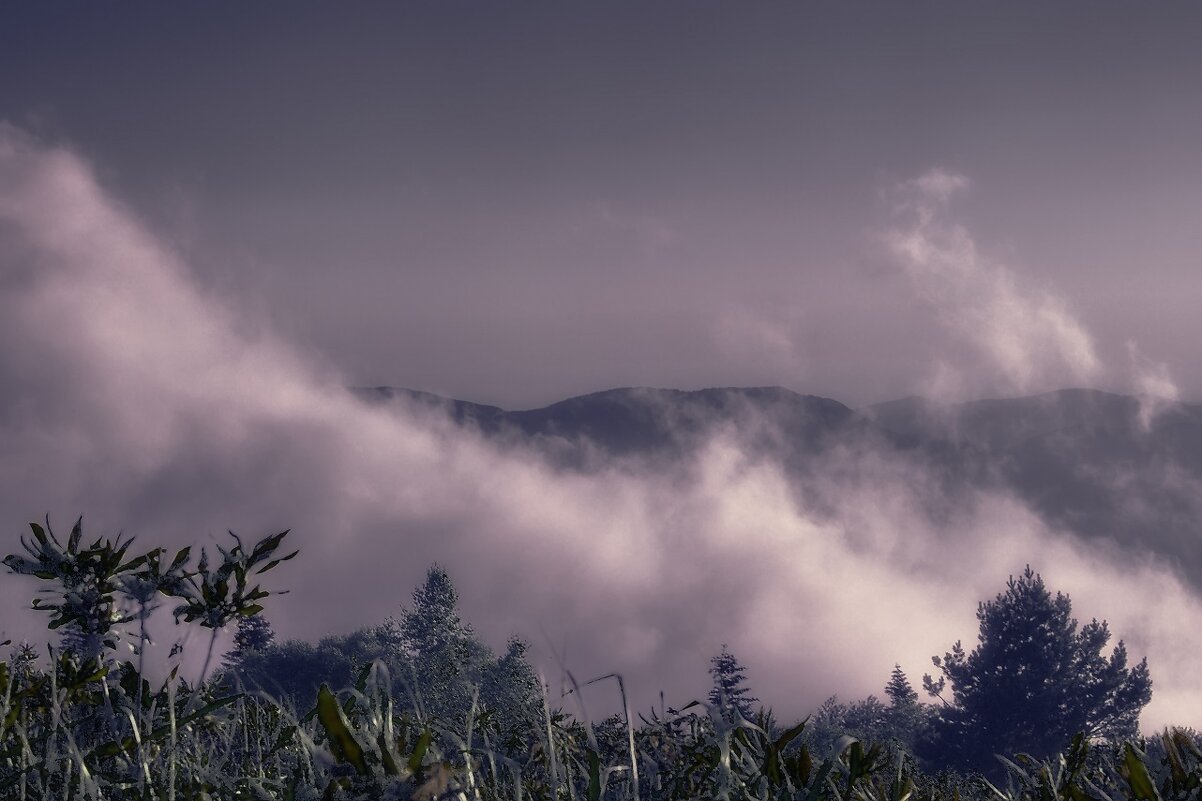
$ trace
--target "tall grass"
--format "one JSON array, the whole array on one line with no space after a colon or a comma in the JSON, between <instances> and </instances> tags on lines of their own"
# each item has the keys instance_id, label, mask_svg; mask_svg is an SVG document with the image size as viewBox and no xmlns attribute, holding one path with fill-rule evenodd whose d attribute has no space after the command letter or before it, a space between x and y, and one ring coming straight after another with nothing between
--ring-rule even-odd
<instances>
[{"instance_id":1,"label":"tall grass","mask_svg":"<svg viewBox=\"0 0 1202 801\"><path fill-rule=\"evenodd\" d=\"M1008 781L1002 788L979 778L924 774L902 748L844 737L822 754L804 744L806 721L782 730L766 712L749 721L729 705L700 703L632 718L622 677L613 673L572 687L613 680L624 714L598 723L567 714L543 684L542 716L512 744L499 744L502 734L475 694L463 719L442 719L420 703L421 666L416 666L404 698L395 698L387 665L377 660L362 666L351 687L321 686L307 708L204 675L192 686L173 672L155 687L144 677L145 619L152 605L174 598L176 619L216 631L240 615L257 614L267 593L249 580L294 555L274 556L287 531L245 549L239 539L215 564L204 553L195 567L186 548L168 562L159 549L129 558L128 543L98 541L84 548L79 522L64 547L47 527L35 526L27 557L7 557L9 568L53 585L36 607L51 613L51 627L76 626L83 653L48 648L49 662L39 667L28 649L17 651L0 668L0 799L198 800L203 799L462 799L466 801L733 799L824 801L934 801L972 799L1014 801L1202 801L1202 752L1187 731L1172 731L1150 741L1095 746L1079 737L1065 754L1043 762L1020 754L1007 761ZM115 658L128 626L135 626L131 661Z\"/></svg>"}]
</instances>

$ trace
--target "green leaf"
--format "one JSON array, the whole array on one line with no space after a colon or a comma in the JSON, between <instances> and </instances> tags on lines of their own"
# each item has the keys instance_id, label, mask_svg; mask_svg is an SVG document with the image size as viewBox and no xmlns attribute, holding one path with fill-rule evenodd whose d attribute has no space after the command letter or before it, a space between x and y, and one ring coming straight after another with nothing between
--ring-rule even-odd
<instances>
[{"instance_id":1,"label":"green leaf","mask_svg":"<svg viewBox=\"0 0 1202 801\"><path fill-rule=\"evenodd\" d=\"M382 731L377 738L377 744L379 748L382 762L386 775L396 776L400 774L400 769L385 738L384 734Z\"/></svg>"},{"instance_id":2,"label":"green leaf","mask_svg":"<svg viewBox=\"0 0 1202 801\"><path fill-rule=\"evenodd\" d=\"M1137 754L1131 744L1127 743L1124 747L1124 755L1121 771L1135 797L1141 801L1160 801L1160 796L1149 774L1146 766Z\"/></svg>"},{"instance_id":3,"label":"green leaf","mask_svg":"<svg viewBox=\"0 0 1202 801\"><path fill-rule=\"evenodd\" d=\"M822 765L814 782L805 796L804 801L818 801L827 791L825 784L826 780L834 765L834 760L826 760Z\"/></svg>"},{"instance_id":4,"label":"green leaf","mask_svg":"<svg viewBox=\"0 0 1202 801\"><path fill-rule=\"evenodd\" d=\"M1071 783L1067 786L1066 791L1072 801L1100 801L1087 793L1075 783Z\"/></svg>"},{"instance_id":5,"label":"green leaf","mask_svg":"<svg viewBox=\"0 0 1202 801\"><path fill-rule=\"evenodd\" d=\"M413 751L408 760L407 766L412 773L416 773L421 768L423 760L431 742L431 731L426 727L421 733Z\"/></svg>"},{"instance_id":6,"label":"green leaf","mask_svg":"<svg viewBox=\"0 0 1202 801\"><path fill-rule=\"evenodd\" d=\"M587 796L588 801L599 801L601 794L600 763L600 759L598 754L590 748L588 751L588 768L589 780L587 792Z\"/></svg>"},{"instance_id":7,"label":"green leaf","mask_svg":"<svg viewBox=\"0 0 1202 801\"><path fill-rule=\"evenodd\" d=\"M318 718L330 740L332 752L337 760L353 765L359 775L367 775L368 771L362 748L354 738L349 728L335 697L324 682L319 689L317 704Z\"/></svg>"},{"instance_id":8,"label":"green leaf","mask_svg":"<svg viewBox=\"0 0 1202 801\"><path fill-rule=\"evenodd\" d=\"M173 571L179 567L189 558L190 552L190 546L182 549L177 553L168 569L168 572Z\"/></svg>"},{"instance_id":9,"label":"green leaf","mask_svg":"<svg viewBox=\"0 0 1202 801\"><path fill-rule=\"evenodd\" d=\"M809 720L809 715L805 719L795 726L785 731L776 741L774 745L777 749L782 751L790 745L792 741L802 734Z\"/></svg>"}]
</instances>

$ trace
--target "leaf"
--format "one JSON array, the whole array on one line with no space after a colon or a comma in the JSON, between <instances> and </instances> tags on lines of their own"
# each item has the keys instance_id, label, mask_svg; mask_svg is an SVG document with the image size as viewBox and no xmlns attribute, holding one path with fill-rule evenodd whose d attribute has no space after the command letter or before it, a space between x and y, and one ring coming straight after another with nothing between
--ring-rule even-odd
<instances>
[{"instance_id":1,"label":"leaf","mask_svg":"<svg viewBox=\"0 0 1202 801\"><path fill-rule=\"evenodd\" d=\"M386 775L396 776L401 774L400 769L394 758L383 732L377 736L377 744L379 748L382 762Z\"/></svg>"},{"instance_id":2,"label":"leaf","mask_svg":"<svg viewBox=\"0 0 1202 801\"><path fill-rule=\"evenodd\" d=\"M794 739L802 734L810 717L808 716L794 727L787 730L777 739L774 745L776 749L782 751L788 747Z\"/></svg>"},{"instance_id":3,"label":"leaf","mask_svg":"<svg viewBox=\"0 0 1202 801\"><path fill-rule=\"evenodd\" d=\"M804 786L808 783L813 770L813 761L809 749L806 745L802 745L796 765L796 777L800 780L799 785Z\"/></svg>"},{"instance_id":4,"label":"leaf","mask_svg":"<svg viewBox=\"0 0 1202 801\"><path fill-rule=\"evenodd\" d=\"M71 532L68 544L68 553L76 553L82 534L82 516L80 516L75 523Z\"/></svg>"},{"instance_id":5,"label":"leaf","mask_svg":"<svg viewBox=\"0 0 1202 801\"><path fill-rule=\"evenodd\" d=\"M278 565L279 563L290 560L296 556L299 552L299 550L278 559L275 559L271 561L264 567L256 571L256 575L264 573Z\"/></svg>"},{"instance_id":6,"label":"leaf","mask_svg":"<svg viewBox=\"0 0 1202 801\"><path fill-rule=\"evenodd\" d=\"M182 549L177 553L168 569L168 572L173 571L183 564L189 557L190 553L190 546Z\"/></svg>"},{"instance_id":7,"label":"leaf","mask_svg":"<svg viewBox=\"0 0 1202 801\"><path fill-rule=\"evenodd\" d=\"M601 794L600 763L599 755L593 749L588 749L588 766L589 781L587 791L587 796L588 801L599 801Z\"/></svg>"},{"instance_id":8,"label":"leaf","mask_svg":"<svg viewBox=\"0 0 1202 801\"><path fill-rule=\"evenodd\" d=\"M1160 801L1160 796L1149 774L1146 766L1137 754L1131 744L1127 743L1124 747L1124 753L1121 771L1133 793L1134 797L1143 801Z\"/></svg>"},{"instance_id":9,"label":"leaf","mask_svg":"<svg viewBox=\"0 0 1202 801\"><path fill-rule=\"evenodd\" d=\"M426 753L431 742L431 733L428 728L423 730L407 763L407 766L412 773L416 773L420 769Z\"/></svg>"},{"instance_id":10,"label":"leaf","mask_svg":"<svg viewBox=\"0 0 1202 801\"><path fill-rule=\"evenodd\" d=\"M366 775L368 771L362 748L354 738L349 728L335 697L324 682L320 687L317 702L318 718L330 740L332 752L338 761L352 764L359 775Z\"/></svg>"},{"instance_id":11,"label":"leaf","mask_svg":"<svg viewBox=\"0 0 1202 801\"><path fill-rule=\"evenodd\" d=\"M805 796L804 801L818 801L826 791L825 782L834 765L834 760L826 760L822 765L814 782Z\"/></svg>"},{"instance_id":12,"label":"leaf","mask_svg":"<svg viewBox=\"0 0 1202 801\"><path fill-rule=\"evenodd\" d=\"M1087 793L1073 782L1067 786L1066 791L1071 801L1100 801Z\"/></svg>"}]
</instances>

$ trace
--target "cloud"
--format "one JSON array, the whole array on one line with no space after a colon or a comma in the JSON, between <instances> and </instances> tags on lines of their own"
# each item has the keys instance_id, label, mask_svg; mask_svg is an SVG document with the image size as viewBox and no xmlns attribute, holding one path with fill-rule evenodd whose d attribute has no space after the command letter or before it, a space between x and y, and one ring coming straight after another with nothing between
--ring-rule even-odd
<instances>
[{"instance_id":1,"label":"cloud","mask_svg":"<svg viewBox=\"0 0 1202 801\"><path fill-rule=\"evenodd\" d=\"M1180 399L1180 392L1167 364L1150 359L1141 352L1134 341L1128 340L1126 345L1131 377L1131 384L1140 401L1140 421L1145 431L1149 429L1157 416L1168 407Z\"/></svg>"},{"instance_id":2,"label":"cloud","mask_svg":"<svg viewBox=\"0 0 1202 801\"><path fill-rule=\"evenodd\" d=\"M868 443L829 454L801 494L781 466L748 451L731 431L719 433L694 455L666 468L619 461L588 472L559 472L521 446L499 446L427 413L362 405L343 389L350 381L319 368L232 303L203 293L178 257L98 184L90 167L76 155L0 129L0 386L0 500L15 552L20 522L50 511L62 525L81 511L90 537L125 529L145 546L211 543L229 527L252 538L290 527L302 555L272 575L293 594L268 601L267 613L281 635L312 638L377 622L396 612L434 560L446 564L462 593L465 617L496 646L511 632L566 648L567 663L579 675L621 670L643 710L664 690L673 704L705 692L707 659L726 641L746 664L756 693L786 717L803 715L834 691L846 698L880 692L896 660L915 678L956 639L973 639L976 606L1029 561L1078 602L1078 614L1110 618L1115 631L1150 656L1157 687L1147 726L1202 713L1202 701L1187 662L1202 646L1202 609L1169 571L1149 561L1132 567L1056 533L1014 498L991 494L949 495L945 484L904 457L883 455ZM1092 354L1049 300L1032 300L978 261L963 269L948 254L965 250L961 237L938 232L930 223L907 240L919 274L946 275L959 299L980 285L998 293L974 314L1028 322L1062 340L1060 363ZM8 636L45 636L33 614L19 615L34 587L8 578L0 586ZM1034 379L1052 366L1011 364L1008 347L984 342L1011 380ZM921 191L936 195L956 180L940 178Z\"/></svg>"},{"instance_id":3,"label":"cloud","mask_svg":"<svg viewBox=\"0 0 1202 801\"><path fill-rule=\"evenodd\" d=\"M886 234L886 242L909 276L915 290L959 341L970 346L967 356L954 367L961 377L953 380L946 361L939 367L937 388L966 386L975 391L1022 393L1090 383L1102 370L1091 336L1071 312L1066 303L1047 290L1030 287L1014 271L982 254L968 229L948 219L949 200L970 185L965 176L934 169L895 188L895 213L900 223Z\"/></svg>"}]
</instances>

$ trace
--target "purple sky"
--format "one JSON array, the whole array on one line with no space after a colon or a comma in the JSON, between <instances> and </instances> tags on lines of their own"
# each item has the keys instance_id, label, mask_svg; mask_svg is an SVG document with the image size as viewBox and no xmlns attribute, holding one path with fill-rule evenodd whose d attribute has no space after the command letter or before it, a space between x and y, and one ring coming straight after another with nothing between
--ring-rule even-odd
<instances>
[{"instance_id":1,"label":"purple sky","mask_svg":"<svg viewBox=\"0 0 1202 801\"><path fill-rule=\"evenodd\" d=\"M1202 632L1202 604L1153 562L1132 567L1083 551L1010 497L978 497L949 522L923 517L924 478L874 454L849 454L864 482L843 488L835 523L798 508L775 465L750 462L721 438L673 475L557 476L529 458L421 420L358 408L338 388L389 383L522 408L609 386L781 385L858 404L918 393L952 398L1025 393L1079 384L1183 399L1202 396L1195 346L1202 207L1202 9L1181 4L1153 16L1130 4L833 6L689 3L490 6L444 3L315 8L288 4L175 4L109 9L48 3L6 14L0 29L0 373L0 505L10 532L49 510L64 529L81 510L93 535L125 528L147 544L209 542L228 527L254 537L292 526L304 555L278 574L294 591L274 616L282 635L317 637L393 614L435 558L460 582L468 618L498 646L510 631L569 642L569 660L634 676L645 700L671 675L687 693L705 684L704 664L724 640L748 663L759 696L800 714L829 694L878 694L896 660L916 679L956 638L973 639L975 606L1029 561L1152 662L1157 696L1145 724L1202 711L1191 659L1202 648L1169 625L1176 615ZM905 635L869 601L884 594L908 625ZM26 603L29 587L0 581L6 609Z\"/></svg>"},{"instance_id":2,"label":"purple sky","mask_svg":"<svg viewBox=\"0 0 1202 801\"><path fill-rule=\"evenodd\" d=\"M1151 14L1125 3L881 4L608 3L594 8L535 2L494 8L452 3L361 4L354 10L287 3L146 5L122 11L53 3L7 12L0 39L0 117L75 148L97 164L102 182L184 252L199 281L218 291L251 299L279 331L360 383L404 385L517 408L621 384L688 387L774 383L863 404L924 391L934 360L956 358L946 334L871 236L891 220L881 192L936 167L971 178L955 209L985 251L1031 283L1061 296L1108 358L1124 358L1127 339L1169 365L1187 397L1202 397L1202 370L1191 357L1202 234L1202 83L1202 10L1185 4ZM965 389L972 395L1004 393L1012 388L978 375ZM1054 388L1070 378L1050 375L1040 385ZM1097 382L1128 389L1120 376Z\"/></svg>"}]
</instances>

